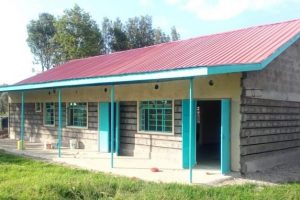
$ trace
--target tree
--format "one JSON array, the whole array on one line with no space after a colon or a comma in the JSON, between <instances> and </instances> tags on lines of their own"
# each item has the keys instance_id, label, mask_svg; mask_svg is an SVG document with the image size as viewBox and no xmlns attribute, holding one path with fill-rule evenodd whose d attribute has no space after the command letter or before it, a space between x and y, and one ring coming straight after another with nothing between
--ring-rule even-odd
<instances>
[{"instance_id":1,"label":"tree","mask_svg":"<svg viewBox=\"0 0 300 200\"><path fill-rule=\"evenodd\" d=\"M40 14L38 20L33 20L27 25L28 33L28 37L27 41L30 48L35 57L36 63L41 63L43 71L49 69L55 65L63 63L68 60L93 56L100 54L108 54L112 52L143 47L170 41L170 36L162 31L160 28L154 29L152 26L152 19L149 15L144 16L129 18L124 25L118 17L114 22L108 18L104 18L102 24L100 31L96 22L92 19L90 15L75 4L74 8L65 10L63 15L56 19L50 14L44 13ZM172 27L171 31L172 41L178 40L180 36L177 32L175 27Z\"/></svg>"},{"instance_id":2,"label":"tree","mask_svg":"<svg viewBox=\"0 0 300 200\"><path fill-rule=\"evenodd\" d=\"M103 38L104 50L103 52L107 54L112 52L125 50L129 49L129 45L128 38L126 34L126 31L123 25L121 20L118 18L113 22L107 18L106 17L103 19L102 26L102 32Z\"/></svg>"},{"instance_id":3,"label":"tree","mask_svg":"<svg viewBox=\"0 0 300 200\"><path fill-rule=\"evenodd\" d=\"M171 37L172 41L176 41L180 39L180 35L177 31L175 26L174 26L172 27L171 28Z\"/></svg>"},{"instance_id":4,"label":"tree","mask_svg":"<svg viewBox=\"0 0 300 200\"><path fill-rule=\"evenodd\" d=\"M152 45L154 44L154 31L152 27L152 17L151 17L147 15L145 16L141 16L139 22L139 27L141 40L140 45L141 43L141 47Z\"/></svg>"},{"instance_id":5,"label":"tree","mask_svg":"<svg viewBox=\"0 0 300 200\"><path fill-rule=\"evenodd\" d=\"M27 31L28 35L27 42L34 56L34 62L37 64L41 64L42 68L42 72L43 71L47 70L54 66L55 52L55 45L53 41L54 36L56 31L54 25L55 19L53 15L46 13L42 13L41 15L40 13L38 20L31 20L29 24L27 26Z\"/></svg>"},{"instance_id":6,"label":"tree","mask_svg":"<svg viewBox=\"0 0 300 200\"><path fill-rule=\"evenodd\" d=\"M129 43L128 38L126 34L126 31L120 19L118 18L114 21L113 26L111 29L111 33L112 37L110 45L113 52L114 51L120 51L129 49Z\"/></svg>"},{"instance_id":7,"label":"tree","mask_svg":"<svg viewBox=\"0 0 300 200\"><path fill-rule=\"evenodd\" d=\"M126 29L127 34L130 46L130 48L136 48L140 47L140 41L139 24L139 18L137 17L133 17L135 18L129 18L127 22Z\"/></svg>"},{"instance_id":8,"label":"tree","mask_svg":"<svg viewBox=\"0 0 300 200\"><path fill-rule=\"evenodd\" d=\"M170 37L163 32L160 28L158 28L154 30L154 43L157 44L168 42L170 41Z\"/></svg>"},{"instance_id":9,"label":"tree","mask_svg":"<svg viewBox=\"0 0 300 200\"><path fill-rule=\"evenodd\" d=\"M55 24L56 29L55 40L59 45L59 53L57 58L57 62L60 63L73 59L82 58L90 56L94 56L99 54L103 48L103 43L101 33L95 21L91 17L88 13L83 10L76 4L72 9L64 11L64 15L57 20Z\"/></svg>"},{"instance_id":10,"label":"tree","mask_svg":"<svg viewBox=\"0 0 300 200\"><path fill-rule=\"evenodd\" d=\"M110 53L111 53L111 48L112 32L112 21L106 17L103 18L102 26L102 30L101 33L102 31L103 43L103 53L107 54Z\"/></svg>"},{"instance_id":11,"label":"tree","mask_svg":"<svg viewBox=\"0 0 300 200\"><path fill-rule=\"evenodd\" d=\"M6 114L8 111L8 93L6 92L2 93L0 93L0 115L2 114Z\"/></svg>"},{"instance_id":12,"label":"tree","mask_svg":"<svg viewBox=\"0 0 300 200\"><path fill-rule=\"evenodd\" d=\"M152 27L152 18L147 15L145 16L130 18L128 19L126 28L127 30L127 35L129 42L130 48L138 48L146 46L149 46L154 44L154 31Z\"/></svg>"}]
</instances>

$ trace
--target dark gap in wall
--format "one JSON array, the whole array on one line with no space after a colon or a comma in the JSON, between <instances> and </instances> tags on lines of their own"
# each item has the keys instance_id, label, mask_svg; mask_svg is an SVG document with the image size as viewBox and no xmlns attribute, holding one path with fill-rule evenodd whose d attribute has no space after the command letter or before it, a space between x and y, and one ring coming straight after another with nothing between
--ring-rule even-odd
<instances>
[{"instance_id":1,"label":"dark gap in wall","mask_svg":"<svg viewBox=\"0 0 300 200\"><path fill-rule=\"evenodd\" d=\"M197 150L196 154L197 156L197 160L200 164L204 164L220 165L220 143L221 113L221 101L217 100L212 101L197 101L197 125L196 129L197 137L197 147L196 145Z\"/></svg>"}]
</instances>

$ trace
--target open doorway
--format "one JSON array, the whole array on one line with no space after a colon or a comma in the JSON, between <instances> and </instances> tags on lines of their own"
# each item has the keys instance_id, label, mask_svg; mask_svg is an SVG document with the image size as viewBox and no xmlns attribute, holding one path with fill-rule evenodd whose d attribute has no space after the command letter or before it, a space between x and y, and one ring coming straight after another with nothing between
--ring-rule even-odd
<instances>
[{"instance_id":1,"label":"open doorway","mask_svg":"<svg viewBox=\"0 0 300 200\"><path fill-rule=\"evenodd\" d=\"M221 100L210 100L208 101L197 101L197 116L196 120L197 124L196 129L196 155L197 163L202 166L206 166L216 168L220 168L220 162L221 132Z\"/></svg>"}]
</instances>

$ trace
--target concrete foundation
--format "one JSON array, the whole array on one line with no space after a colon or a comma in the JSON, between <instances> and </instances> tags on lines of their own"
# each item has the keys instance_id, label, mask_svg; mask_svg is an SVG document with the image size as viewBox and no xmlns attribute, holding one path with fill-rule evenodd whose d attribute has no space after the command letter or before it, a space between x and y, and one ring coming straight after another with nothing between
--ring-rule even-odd
<instances>
[{"instance_id":1,"label":"concrete foundation","mask_svg":"<svg viewBox=\"0 0 300 200\"><path fill-rule=\"evenodd\" d=\"M267 156L263 156L263 155L259 157L256 156L247 160L243 161L244 162L242 171L249 173L253 172L262 171L263 171L270 168L275 167L279 165L291 162L295 160L299 160L300 154L300 148L296 148L298 149L293 149L284 151L276 152L277 153L268 154Z\"/></svg>"}]
</instances>

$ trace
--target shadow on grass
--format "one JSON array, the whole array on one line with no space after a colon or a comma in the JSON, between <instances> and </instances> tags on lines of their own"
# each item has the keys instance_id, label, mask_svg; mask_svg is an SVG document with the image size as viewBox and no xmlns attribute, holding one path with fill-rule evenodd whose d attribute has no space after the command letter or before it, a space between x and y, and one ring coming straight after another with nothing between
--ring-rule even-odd
<instances>
[{"instance_id":1,"label":"shadow on grass","mask_svg":"<svg viewBox=\"0 0 300 200\"><path fill-rule=\"evenodd\" d=\"M30 159L23 157L10 154L6 153L5 151L0 149L0 165L5 164L28 164L32 161Z\"/></svg>"}]
</instances>

